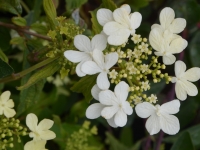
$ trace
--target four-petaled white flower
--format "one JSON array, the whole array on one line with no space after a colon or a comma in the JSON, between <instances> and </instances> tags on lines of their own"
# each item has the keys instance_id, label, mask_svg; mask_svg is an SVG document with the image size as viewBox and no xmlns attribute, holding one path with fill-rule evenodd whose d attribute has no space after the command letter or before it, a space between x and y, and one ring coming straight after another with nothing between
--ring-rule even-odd
<instances>
[{"instance_id":1,"label":"four-petaled white flower","mask_svg":"<svg viewBox=\"0 0 200 150\"><path fill-rule=\"evenodd\" d=\"M76 67L76 71L77 75L81 77L86 75L81 70L81 68L82 64L86 61L92 60L92 54L95 49L101 51L102 51L106 48L107 44L107 39L102 34L98 34L93 37L91 41L90 40L87 36L83 35L79 35L75 36L74 40L74 44L77 49L81 51L69 50L68 50L64 52L64 56L70 61L75 63L79 63Z\"/></svg>"},{"instance_id":2,"label":"four-petaled white flower","mask_svg":"<svg viewBox=\"0 0 200 150\"><path fill-rule=\"evenodd\" d=\"M101 112L101 116L105 118L106 119L112 119L113 117L114 124L115 124L120 127L124 127L127 122L127 115L131 115L133 111L132 107L131 107L129 102L125 100L128 98L129 88L128 84L123 81L120 81L115 87L114 92L113 92L109 90L101 91L99 94L99 100L101 104L106 105Z\"/></svg>"},{"instance_id":3,"label":"four-petaled white flower","mask_svg":"<svg viewBox=\"0 0 200 150\"><path fill-rule=\"evenodd\" d=\"M29 136L35 140L50 140L55 138L56 137L55 133L49 130L53 125L54 122L52 120L48 119L43 119L38 125L38 119L36 115L32 113L31 113L27 115L26 120L26 124L28 127L32 132L29 133Z\"/></svg>"},{"instance_id":4,"label":"four-petaled white flower","mask_svg":"<svg viewBox=\"0 0 200 150\"><path fill-rule=\"evenodd\" d=\"M155 106L147 102L140 103L135 107L136 113L139 117L144 118L148 118L145 125L147 130L150 134L150 135L157 134L160 130L161 129L166 133L172 135L176 134L179 131L180 127L180 126L178 118L171 114L175 114L179 112L180 102L179 100L174 100L169 102L168 102L160 106L161 105L157 105Z\"/></svg>"},{"instance_id":5,"label":"four-petaled white flower","mask_svg":"<svg viewBox=\"0 0 200 150\"><path fill-rule=\"evenodd\" d=\"M190 82L194 82L200 79L200 68L196 67L190 69L186 71L186 66L184 62L180 61L176 61L175 66L175 73L176 77L173 77L171 82L176 83L175 88L176 95L178 99L183 100L185 100L187 98L187 94L191 96L196 96L198 94L198 90L196 86L192 83Z\"/></svg>"},{"instance_id":6,"label":"four-petaled white flower","mask_svg":"<svg viewBox=\"0 0 200 150\"><path fill-rule=\"evenodd\" d=\"M103 29L104 33L108 35L108 43L116 46L124 44L128 39L131 33L131 35L134 35L135 33L135 29L137 29L140 25L142 18L141 14L139 12L131 13L130 15L131 10L130 6L126 4L124 4L119 8L115 10L114 11L113 13L110 11L106 9L102 9L98 10L97 15L98 22L103 26Z\"/></svg>"},{"instance_id":7,"label":"four-petaled white flower","mask_svg":"<svg viewBox=\"0 0 200 150\"><path fill-rule=\"evenodd\" d=\"M176 58L173 54L179 53L181 52L187 47L188 43L185 39L181 38L180 36L176 38L169 41L165 38L163 38L161 30L157 28L155 28L150 32L149 39L151 46L158 52L155 52L155 55L164 57L163 58L163 63L167 65L170 65L174 63L176 59Z\"/></svg>"},{"instance_id":8,"label":"four-petaled white flower","mask_svg":"<svg viewBox=\"0 0 200 150\"><path fill-rule=\"evenodd\" d=\"M116 52L110 53L104 56L102 51L96 50L94 50L93 53L93 60L95 61L87 61L84 63L83 63L81 68L83 73L91 75L98 73L100 73L97 78L97 84L100 89L108 89L110 87L110 83L107 76L108 73L110 68L115 65L118 60L118 54Z\"/></svg>"},{"instance_id":9,"label":"four-petaled white flower","mask_svg":"<svg viewBox=\"0 0 200 150\"><path fill-rule=\"evenodd\" d=\"M12 99L10 99L10 95L11 95L10 91L7 91L3 92L0 96L0 115L4 115L3 114L8 118L13 117L16 113L14 109L11 109L14 107L14 103Z\"/></svg>"},{"instance_id":10,"label":"four-petaled white flower","mask_svg":"<svg viewBox=\"0 0 200 150\"><path fill-rule=\"evenodd\" d=\"M49 150L45 148L46 141L45 140L41 140L37 141L32 140L32 141L26 143L24 147L24 150Z\"/></svg>"},{"instance_id":11,"label":"four-petaled white flower","mask_svg":"<svg viewBox=\"0 0 200 150\"><path fill-rule=\"evenodd\" d=\"M161 30L164 37L169 39L167 40L169 40L176 37L175 33L176 34L177 34L183 31L186 26L186 20L182 18L176 18L175 20L175 14L173 9L169 7L164 8L161 12L159 17L160 23L162 25L156 24L152 25L151 29L153 29L157 28Z\"/></svg>"}]
</instances>

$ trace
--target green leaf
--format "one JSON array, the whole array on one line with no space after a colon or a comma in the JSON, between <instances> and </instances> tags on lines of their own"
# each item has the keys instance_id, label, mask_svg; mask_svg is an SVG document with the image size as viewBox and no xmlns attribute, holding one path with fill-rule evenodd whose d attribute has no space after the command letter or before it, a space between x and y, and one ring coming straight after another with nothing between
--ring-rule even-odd
<instances>
[{"instance_id":1,"label":"green leaf","mask_svg":"<svg viewBox=\"0 0 200 150\"><path fill-rule=\"evenodd\" d=\"M43 68L38 71L30 77L27 83L19 87L17 87L18 90L22 90L26 89L31 86L35 84L43 79L45 79L50 76L52 75L61 68L61 67L58 62L59 61L54 61L50 63Z\"/></svg>"},{"instance_id":2,"label":"green leaf","mask_svg":"<svg viewBox=\"0 0 200 150\"><path fill-rule=\"evenodd\" d=\"M27 23L25 19L21 17L13 17L12 20L13 23L17 25L22 27L27 25Z\"/></svg>"},{"instance_id":3,"label":"green leaf","mask_svg":"<svg viewBox=\"0 0 200 150\"><path fill-rule=\"evenodd\" d=\"M24 45L25 44L24 41L25 43L25 38L23 37L14 37L16 38L12 38L10 42L10 44L17 45Z\"/></svg>"},{"instance_id":4,"label":"green leaf","mask_svg":"<svg viewBox=\"0 0 200 150\"><path fill-rule=\"evenodd\" d=\"M43 0L43 6L46 14L49 20L50 25L51 29L54 29L57 24L57 20L55 19L57 16L56 10L52 0Z\"/></svg>"},{"instance_id":5,"label":"green leaf","mask_svg":"<svg viewBox=\"0 0 200 150\"><path fill-rule=\"evenodd\" d=\"M20 0L0 0L0 10L2 10L13 14L18 15L22 13L22 8L20 4Z\"/></svg>"},{"instance_id":6,"label":"green leaf","mask_svg":"<svg viewBox=\"0 0 200 150\"><path fill-rule=\"evenodd\" d=\"M2 78L6 76L11 75L14 71L12 67L8 64L5 62L0 58L0 78Z\"/></svg>"},{"instance_id":7,"label":"green leaf","mask_svg":"<svg viewBox=\"0 0 200 150\"><path fill-rule=\"evenodd\" d=\"M125 2L129 4L130 4L131 7L134 8L135 11L140 9L141 8L146 7L144 6L148 6L149 2L149 0L137 0L131 1L133 0L129 0Z\"/></svg>"},{"instance_id":8,"label":"green leaf","mask_svg":"<svg viewBox=\"0 0 200 150\"><path fill-rule=\"evenodd\" d=\"M111 9L109 10L114 11L116 8L117 10L117 7L113 0L102 0L102 7L104 8Z\"/></svg>"},{"instance_id":9,"label":"green leaf","mask_svg":"<svg viewBox=\"0 0 200 150\"><path fill-rule=\"evenodd\" d=\"M120 142L127 146L129 146L129 147L133 145L133 132L131 128L129 127L123 127L121 131L120 138Z\"/></svg>"},{"instance_id":10,"label":"green leaf","mask_svg":"<svg viewBox=\"0 0 200 150\"><path fill-rule=\"evenodd\" d=\"M31 25L30 28L40 34L45 34L45 36L48 32L48 31L47 27L39 23L35 23Z\"/></svg>"},{"instance_id":11,"label":"green leaf","mask_svg":"<svg viewBox=\"0 0 200 150\"><path fill-rule=\"evenodd\" d=\"M154 94L156 94L160 93L165 86L166 84L165 85L165 80L161 80L161 82L155 83L152 81L148 82L150 83L150 88L151 86L150 90L143 92L148 95Z\"/></svg>"},{"instance_id":12,"label":"green leaf","mask_svg":"<svg viewBox=\"0 0 200 150\"><path fill-rule=\"evenodd\" d=\"M8 59L6 55L5 55L1 49L0 50L0 60L1 58L4 62L8 63Z\"/></svg>"},{"instance_id":13,"label":"green leaf","mask_svg":"<svg viewBox=\"0 0 200 150\"><path fill-rule=\"evenodd\" d=\"M65 0L66 2L66 6L67 10L73 10L80 7L88 1L86 0Z\"/></svg>"},{"instance_id":14,"label":"green leaf","mask_svg":"<svg viewBox=\"0 0 200 150\"><path fill-rule=\"evenodd\" d=\"M130 150L130 149L126 147L126 146L122 144L114 137L113 138L113 134L112 136L109 132L106 132L106 135L108 143L110 147L109 150Z\"/></svg>"},{"instance_id":15,"label":"green leaf","mask_svg":"<svg viewBox=\"0 0 200 150\"><path fill-rule=\"evenodd\" d=\"M10 42L11 38L10 34L10 30L4 27L0 27L0 49L5 52L5 51L9 50L10 46Z\"/></svg>"},{"instance_id":16,"label":"green leaf","mask_svg":"<svg viewBox=\"0 0 200 150\"><path fill-rule=\"evenodd\" d=\"M88 106L88 104L86 100L82 100L77 102L72 106L70 113L71 117L72 116L78 117L77 116L81 118L84 117L85 117L85 113ZM78 114L76 113L79 112Z\"/></svg>"},{"instance_id":17,"label":"green leaf","mask_svg":"<svg viewBox=\"0 0 200 150\"><path fill-rule=\"evenodd\" d=\"M81 93L85 96L85 100L88 102L90 102L91 99L92 101L93 96L92 98L91 91L92 87L95 85L96 81L97 75L93 75L91 76L88 75L82 78L76 83L72 86L74 87L71 87L71 90L74 92Z\"/></svg>"},{"instance_id":18,"label":"green leaf","mask_svg":"<svg viewBox=\"0 0 200 150\"><path fill-rule=\"evenodd\" d=\"M172 150L194 150L194 148L193 144L191 140L190 134L188 132L184 132L173 145L171 149Z\"/></svg>"},{"instance_id":19,"label":"green leaf","mask_svg":"<svg viewBox=\"0 0 200 150\"><path fill-rule=\"evenodd\" d=\"M94 34L98 34L102 31L103 27L98 23L96 15L97 13L97 9L95 10L90 12L91 16L92 16L91 19L92 25L92 29L94 33Z\"/></svg>"}]
</instances>

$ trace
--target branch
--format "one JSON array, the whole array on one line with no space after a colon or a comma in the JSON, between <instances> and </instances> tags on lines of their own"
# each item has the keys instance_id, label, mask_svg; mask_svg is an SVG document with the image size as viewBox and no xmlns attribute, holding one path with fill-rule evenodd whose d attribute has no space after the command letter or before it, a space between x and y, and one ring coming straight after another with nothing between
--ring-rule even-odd
<instances>
[{"instance_id":1,"label":"branch","mask_svg":"<svg viewBox=\"0 0 200 150\"><path fill-rule=\"evenodd\" d=\"M0 21L0 26L2 26L8 28L13 29L17 31L25 33L36 37L50 41L52 41L51 38L48 37L37 33L30 32L29 30L21 28L15 25L6 23Z\"/></svg>"}]
</instances>

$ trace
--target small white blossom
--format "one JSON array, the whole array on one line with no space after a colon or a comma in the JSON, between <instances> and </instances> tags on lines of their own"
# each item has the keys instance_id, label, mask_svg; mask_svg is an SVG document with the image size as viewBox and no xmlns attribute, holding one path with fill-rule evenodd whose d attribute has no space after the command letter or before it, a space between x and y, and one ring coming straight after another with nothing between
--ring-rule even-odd
<instances>
[{"instance_id":1,"label":"small white blossom","mask_svg":"<svg viewBox=\"0 0 200 150\"><path fill-rule=\"evenodd\" d=\"M14 109L11 109L14 107L14 103L12 99L10 99L10 95L11 95L10 91L7 91L3 92L0 96L0 115L4 115L3 114L8 118L9 118L13 117L16 113Z\"/></svg>"},{"instance_id":2,"label":"small white blossom","mask_svg":"<svg viewBox=\"0 0 200 150\"><path fill-rule=\"evenodd\" d=\"M56 137L55 133L49 130L53 125L54 122L52 120L48 119L43 119L38 125L38 119L36 115L32 113L31 113L27 115L26 120L26 124L28 127L32 132L29 133L29 135L32 139L37 141L38 140L50 140L55 138Z\"/></svg>"},{"instance_id":3,"label":"small white blossom","mask_svg":"<svg viewBox=\"0 0 200 150\"><path fill-rule=\"evenodd\" d=\"M148 52L148 44L146 44L143 42L142 41L141 45L138 46L138 47L141 51L142 52Z\"/></svg>"},{"instance_id":4,"label":"small white blossom","mask_svg":"<svg viewBox=\"0 0 200 150\"><path fill-rule=\"evenodd\" d=\"M116 79L116 78L118 74L115 70L114 68L110 73L109 71L109 75L111 79Z\"/></svg>"},{"instance_id":5,"label":"small white blossom","mask_svg":"<svg viewBox=\"0 0 200 150\"><path fill-rule=\"evenodd\" d=\"M136 67L132 66L128 68L129 72L130 75L135 74L137 74L138 70Z\"/></svg>"},{"instance_id":6,"label":"small white blossom","mask_svg":"<svg viewBox=\"0 0 200 150\"><path fill-rule=\"evenodd\" d=\"M140 50L136 49L134 49L133 54L135 58L139 58L142 54L142 52Z\"/></svg>"},{"instance_id":7,"label":"small white blossom","mask_svg":"<svg viewBox=\"0 0 200 150\"><path fill-rule=\"evenodd\" d=\"M91 75L98 73L100 73L97 78L97 84L100 89L108 89L110 85L110 83L107 76L108 73L110 68L116 64L118 60L118 54L115 52L108 54L104 56L102 51L96 50L94 50L93 53L93 60L95 61L88 61L84 63L83 64L81 68L83 73Z\"/></svg>"},{"instance_id":8,"label":"small white blossom","mask_svg":"<svg viewBox=\"0 0 200 150\"><path fill-rule=\"evenodd\" d=\"M198 94L198 90L196 86L192 83L190 82L194 82L200 79L200 68L196 67L190 69L186 71L186 66L184 62L180 61L176 61L175 66L175 73L176 77L173 77L171 81L172 83L176 83L175 88L176 95L178 99L183 100L185 100L187 98L187 94L191 96L196 96Z\"/></svg>"},{"instance_id":9,"label":"small white blossom","mask_svg":"<svg viewBox=\"0 0 200 150\"><path fill-rule=\"evenodd\" d=\"M69 50L68 50L64 52L64 56L70 61L74 63L79 63L76 67L76 71L77 75L81 77L86 75L81 70L81 68L82 64L86 61L92 60L92 54L95 49L101 51L102 51L106 48L107 44L107 40L104 35L100 34L98 34L94 36L90 42L90 40L87 36L83 35L79 35L75 36L74 40L74 44L77 49L81 51Z\"/></svg>"},{"instance_id":10,"label":"small white blossom","mask_svg":"<svg viewBox=\"0 0 200 150\"><path fill-rule=\"evenodd\" d=\"M119 49L117 49L117 51L119 58L124 58L124 52Z\"/></svg>"},{"instance_id":11,"label":"small white blossom","mask_svg":"<svg viewBox=\"0 0 200 150\"><path fill-rule=\"evenodd\" d=\"M32 141L27 142L24 147L24 150L49 150L45 148L46 141L45 140L41 140L37 141L32 140Z\"/></svg>"},{"instance_id":12,"label":"small white blossom","mask_svg":"<svg viewBox=\"0 0 200 150\"><path fill-rule=\"evenodd\" d=\"M153 94L152 93L150 97L148 97L149 102L152 103L156 103L157 99L157 97Z\"/></svg>"},{"instance_id":13,"label":"small white blossom","mask_svg":"<svg viewBox=\"0 0 200 150\"><path fill-rule=\"evenodd\" d=\"M144 82L141 82L142 84L141 88L145 90L146 91L150 89L150 86L148 81Z\"/></svg>"},{"instance_id":14,"label":"small white blossom","mask_svg":"<svg viewBox=\"0 0 200 150\"><path fill-rule=\"evenodd\" d=\"M105 118L105 119L109 119L113 118L116 125L122 127L127 123L127 115L131 115L133 112L133 110L128 101L126 101L129 92L129 88L128 84L123 81L122 81L116 85L114 90L114 94L113 92L109 90L101 91L99 94L99 100L101 104L106 105L106 106L101 112L101 116Z\"/></svg>"},{"instance_id":15,"label":"small white blossom","mask_svg":"<svg viewBox=\"0 0 200 150\"><path fill-rule=\"evenodd\" d=\"M140 71L141 69L142 73L147 72L149 70L148 65L144 64L140 66Z\"/></svg>"},{"instance_id":16,"label":"small white blossom","mask_svg":"<svg viewBox=\"0 0 200 150\"><path fill-rule=\"evenodd\" d=\"M136 34L135 33L131 39L132 41L133 39L134 44L136 44L142 41L141 35Z\"/></svg>"},{"instance_id":17,"label":"small white blossom","mask_svg":"<svg viewBox=\"0 0 200 150\"><path fill-rule=\"evenodd\" d=\"M150 134L150 135L157 134L160 130L161 129L166 133L170 135L174 135L175 134L180 130L180 126L178 118L171 114L175 114L179 112L180 103L179 100L173 100L171 101L166 103L160 106L160 105L153 106L153 105L147 102L139 103L141 104L136 105L135 110L137 115L142 118L148 118L145 125L147 130Z\"/></svg>"},{"instance_id":18,"label":"small white blossom","mask_svg":"<svg viewBox=\"0 0 200 150\"><path fill-rule=\"evenodd\" d=\"M126 69L128 69L133 66L133 62L127 62L126 65Z\"/></svg>"},{"instance_id":19,"label":"small white blossom","mask_svg":"<svg viewBox=\"0 0 200 150\"><path fill-rule=\"evenodd\" d=\"M133 54L132 50L128 49L127 54L127 58L129 58L129 60L130 60Z\"/></svg>"},{"instance_id":20,"label":"small white blossom","mask_svg":"<svg viewBox=\"0 0 200 150\"><path fill-rule=\"evenodd\" d=\"M101 25L103 25L103 30L108 36L108 43L116 46L124 44L128 39L131 33L131 35L134 35L135 33L135 29L137 29L140 25L142 18L141 14L139 12L135 12L130 14L131 10L129 5L126 4L116 9L113 13L113 21L109 21L112 20L111 13L104 9L99 9L101 10L101 14L105 14L100 16L104 16L100 17L99 17L99 13L97 13L97 18L99 22L102 22ZM103 18L103 17L106 16L105 19L107 21L101 21L104 19L98 19L101 18ZM110 17L107 17L108 16ZM107 19L108 18L110 19Z\"/></svg>"},{"instance_id":21,"label":"small white blossom","mask_svg":"<svg viewBox=\"0 0 200 150\"><path fill-rule=\"evenodd\" d=\"M133 101L134 101L135 105L140 104L138 103L142 103L142 97L137 97L139 96L135 97Z\"/></svg>"}]
</instances>

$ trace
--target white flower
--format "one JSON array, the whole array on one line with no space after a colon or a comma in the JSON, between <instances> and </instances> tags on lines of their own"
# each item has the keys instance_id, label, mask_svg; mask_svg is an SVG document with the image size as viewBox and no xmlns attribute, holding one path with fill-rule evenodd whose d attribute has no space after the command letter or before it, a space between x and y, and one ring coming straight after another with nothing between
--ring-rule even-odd
<instances>
[{"instance_id":1,"label":"white flower","mask_svg":"<svg viewBox=\"0 0 200 150\"><path fill-rule=\"evenodd\" d=\"M103 16L110 16L104 18L110 18L110 20L108 19L105 20L107 21L101 21L98 19L99 21L100 22L104 22L101 24L105 27L103 27L103 31L108 35L108 43L116 46L124 44L128 39L131 33L133 36L135 33L135 29L137 29L140 25L142 18L141 14L138 12L133 13L129 14L131 10L129 5L125 4L120 8L116 9L113 13L113 17L114 21L110 21L112 17L110 12L104 10L100 10L106 14ZM97 13L97 18L100 18L98 15L100 15Z\"/></svg>"},{"instance_id":2,"label":"white flower","mask_svg":"<svg viewBox=\"0 0 200 150\"><path fill-rule=\"evenodd\" d=\"M45 148L46 141L45 140L33 141L35 140L28 142L27 142L24 147L24 150L49 150Z\"/></svg>"},{"instance_id":3,"label":"white flower","mask_svg":"<svg viewBox=\"0 0 200 150\"><path fill-rule=\"evenodd\" d=\"M86 113L86 117L90 119L95 119L101 116L101 111L107 106L100 103L95 103L91 105L87 108ZM102 91L107 90L109 89L101 89L96 85L98 84L94 85L91 91L91 93L95 100L99 101L99 93ZM115 128L118 127L114 122L113 116L112 118L108 119L107 120L107 121L110 126Z\"/></svg>"},{"instance_id":4,"label":"white flower","mask_svg":"<svg viewBox=\"0 0 200 150\"><path fill-rule=\"evenodd\" d=\"M136 67L132 66L128 68L129 72L130 75L135 74L137 74L138 70Z\"/></svg>"},{"instance_id":5,"label":"white flower","mask_svg":"<svg viewBox=\"0 0 200 150\"><path fill-rule=\"evenodd\" d=\"M122 81L116 85L114 90L114 94L113 92L109 90L101 91L99 94L99 100L101 104L106 105L106 106L101 112L101 116L105 118L105 119L109 119L113 118L114 123L118 126L121 127L125 126L125 125L127 122L127 115L131 115L133 111L132 107L131 107L129 102L125 100L128 98L129 88L128 84L123 81Z\"/></svg>"},{"instance_id":6,"label":"white flower","mask_svg":"<svg viewBox=\"0 0 200 150\"><path fill-rule=\"evenodd\" d=\"M142 84L141 88L145 90L146 91L150 89L150 87L148 81L144 82L141 82Z\"/></svg>"},{"instance_id":7,"label":"white flower","mask_svg":"<svg viewBox=\"0 0 200 150\"><path fill-rule=\"evenodd\" d=\"M139 58L142 54L142 52L140 50L136 49L134 49L133 54L135 58Z\"/></svg>"},{"instance_id":8,"label":"white flower","mask_svg":"<svg viewBox=\"0 0 200 150\"><path fill-rule=\"evenodd\" d=\"M148 65L144 64L140 66L140 69L142 72L143 73L149 70Z\"/></svg>"},{"instance_id":9,"label":"white flower","mask_svg":"<svg viewBox=\"0 0 200 150\"><path fill-rule=\"evenodd\" d=\"M124 58L124 52L119 49L117 49L117 51L119 58Z\"/></svg>"},{"instance_id":10,"label":"white flower","mask_svg":"<svg viewBox=\"0 0 200 150\"><path fill-rule=\"evenodd\" d=\"M136 105L140 103L142 103L142 97L138 97L138 96L133 99L133 100L135 104Z\"/></svg>"},{"instance_id":11,"label":"white flower","mask_svg":"<svg viewBox=\"0 0 200 150\"><path fill-rule=\"evenodd\" d=\"M141 35L134 34L132 38L131 39L134 43L135 44L136 44L142 41Z\"/></svg>"},{"instance_id":12,"label":"white flower","mask_svg":"<svg viewBox=\"0 0 200 150\"><path fill-rule=\"evenodd\" d=\"M114 68L110 73L109 71L109 75L111 79L116 79L116 78L118 74L115 70Z\"/></svg>"},{"instance_id":13,"label":"white flower","mask_svg":"<svg viewBox=\"0 0 200 150\"><path fill-rule=\"evenodd\" d=\"M160 23L162 25L156 24L152 25L151 29L158 28L164 33L169 34L175 34L173 33L177 34L183 31L186 26L186 20L182 18L176 18L175 20L175 14L173 9L169 7L164 8L161 12L159 17Z\"/></svg>"},{"instance_id":14,"label":"white flower","mask_svg":"<svg viewBox=\"0 0 200 150\"><path fill-rule=\"evenodd\" d=\"M81 77L86 75L81 70L82 63L83 64L85 61L92 60L92 54L95 49L101 51L102 51L106 48L107 44L107 39L102 34L98 34L93 37L91 41L90 40L87 36L83 35L79 35L75 36L74 40L74 44L77 49L81 51L69 50L68 50L64 52L64 56L70 61L74 63L79 63L76 67L76 71L77 75Z\"/></svg>"},{"instance_id":15,"label":"white flower","mask_svg":"<svg viewBox=\"0 0 200 150\"><path fill-rule=\"evenodd\" d=\"M136 105L135 110L137 115L142 118L148 118L145 125L147 130L150 134L150 135L157 134L160 130L161 129L166 133L172 135L176 134L179 131L180 127L179 121L178 118L170 114L175 114L179 112L180 103L179 100L173 100L171 101L166 103L160 106L160 105L153 106L153 105L147 102L139 103L141 104Z\"/></svg>"},{"instance_id":16,"label":"white flower","mask_svg":"<svg viewBox=\"0 0 200 150\"><path fill-rule=\"evenodd\" d=\"M108 89L110 85L110 83L108 79L107 74L108 73L110 68L115 65L118 60L118 54L116 52L108 54L104 56L102 51L96 50L94 50L93 53L93 57L94 61L88 61L84 63L83 64L81 68L83 73L91 75L98 73L100 73L97 78L97 84L100 89Z\"/></svg>"},{"instance_id":17,"label":"white flower","mask_svg":"<svg viewBox=\"0 0 200 150\"><path fill-rule=\"evenodd\" d=\"M181 100L185 100L187 98L187 94L191 96L196 96L198 94L198 90L196 86L192 83L190 82L194 82L200 79L200 68L196 67L190 69L186 71L186 66L184 62L180 61L176 61L175 66L175 73L176 77L173 77L171 82L173 83L177 83L175 85L175 90L177 98Z\"/></svg>"},{"instance_id":18,"label":"white flower","mask_svg":"<svg viewBox=\"0 0 200 150\"><path fill-rule=\"evenodd\" d=\"M151 46L158 52L155 52L155 55L164 57L163 58L163 63L167 65L173 64L175 62L176 58L173 54L179 53L183 51L187 46L188 45L187 41L179 36L178 38L173 39L170 41L169 41L162 36L161 30L160 30L156 28L150 32L149 39Z\"/></svg>"},{"instance_id":19,"label":"white flower","mask_svg":"<svg viewBox=\"0 0 200 150\"><path fill-rule=\"evenodd\" d=\"M11 109L14 107L14 103L12 99L10 99L10 95L11 95L10 91L7 91L3 92L0 96L0 115L4 115L3 114L8 118L13 117L16 113L14 109Z\"/></svg>"},{"instance_id":20,"label":"white flower","mask_svg":"<svg viewBox=\"0 0 200 150\"><path fill-rule=\"evenodd\" d=\"M149 102L152 103L156 103L157 99L157 97L153 94L152 93L150 97L148 97Z\"/></svg>"},{"instance_id":21,"label":"white flower","mask_svg":"<svg viewBox=\"0 0 200 150\"><path fill-rule=\"evenodd\" d=\"M100 25L103 26L107 23L113 21L114 21L113 14L111 10L103 8L102 8L98 10L97 13L97 19Z\"/></svg>"},{"instance_id":22,"label":"white flower","mask_svg":"<svg viewBox=\"0 0 200 150\"><path fill-rule=\"evenodd\" d=\"M48 119L43 119L38 125L38 119L36 115L32 113L31 113L27 115L26 120L26 124L28 127L32 132L29 133L29 136L33 138L33 140L50 140L55 138L56 137L55 133L49 130L53 125L54 122L52 120Z\"/></svg>"},{"instance_id":23,"label":"white flower","mask_svg":"<svg viewBox=\"0 0 200 150\"><path fill-rule=\"evenodd\" d=\"M129 60L130 60L133 54L132 50L130 49L128 49L127 54L127 58L129 58Z\"/></svg>"},{"instance_id":24,"label":"white flower","mask_svg":"<svg viewBox=\"0 0 200 150\"><path fill-rule=\"evenodd\" d=\"M143 41L138 47L141 51L142 52L148 52L148 44L145 44Z\"/></svg>"}]
</instances>

